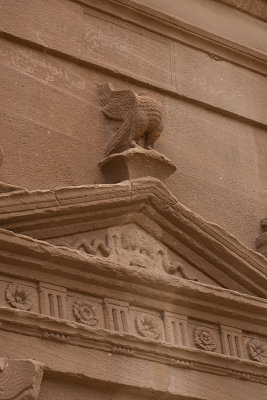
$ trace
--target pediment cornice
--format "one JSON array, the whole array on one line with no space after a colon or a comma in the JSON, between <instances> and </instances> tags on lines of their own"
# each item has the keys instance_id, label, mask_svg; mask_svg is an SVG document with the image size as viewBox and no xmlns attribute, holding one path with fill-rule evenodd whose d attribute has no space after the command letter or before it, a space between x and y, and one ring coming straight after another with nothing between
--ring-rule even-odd
<instances>
[{"instance_id":1,"label":"pediment cornice","mask_svg":"<svg viewBox=\"0 0 267 400\"><path fill-rule=\"evenodd\" d=\"M261 317L266 312L267 300L257 297L227 289L169 275L141 269L137 267L128 268L119 263L99 257L82 253L74 249L58 246L6 230L0 228L0 250L1 270L3 274L15 276L19 278L28 277L38 282L40 274L51 282L51 277L56 276L63 280L70 290L76 288L79 281L90 284L95 289L95 294L99 293L99 288L111 287L122 292L130 292L134 295L141 295L139 306L143 304L145 298L152 300L165 300L171 303L190 304L197 308L215 312L219 304L221 314L237 316L244 320L248 319L266 324L267 321Z\"/></svg>"},{"instance_id":2,"label":"pediment cornice","mask_svg":"<svg viewBox=\"0 0 267 400\"><path fill-rule=\"evenodd\" d=\"M54 236L62 236L80 231L91 230L128 223L135 223L151 235L159 240L174 251L178 250L179 255L208 275L222 287L241 292L267 298L267 269L266 258L246 247L234 237L216 225L209 223L178 202L161 182L155 179L148 178L134 180L112 185L96 185L61 188L51 191L20 191L8 193L0 196L0 227L38 239L47 240ZM67 252L78 258L78 252Z\"/></svg>"},{"instance_id":3,"label":"pediment cornice","mask_svg":"<svg viewBox=\"0 0 267 400\"><path fill-rule=\"evenodd\" d=\"M175 367L210 372L223 376L231 364L231 377L266 383L266 317L267 299L258 297L168 274L140 268L134 265L130 267L107 258L83 253L75 249L57 245L7 230L0 229L1 298L0 317L1 328L10 335L18 333L28 340L38 341L42 338L41 360L47 364L45 350L48 340L82 348L84 352L101 351L102 356L107 357L114 353L136 360L140 357L151 362L158 362ZM60 347L56 346L57 353L53 354L52 361L57 358ZM252 352L255 346L261 351L259 355ZM203 341L202 335L207 335L209 342ZM229 340L233 342L233 347L227 344Z\"/></svg>"}]
</instances>

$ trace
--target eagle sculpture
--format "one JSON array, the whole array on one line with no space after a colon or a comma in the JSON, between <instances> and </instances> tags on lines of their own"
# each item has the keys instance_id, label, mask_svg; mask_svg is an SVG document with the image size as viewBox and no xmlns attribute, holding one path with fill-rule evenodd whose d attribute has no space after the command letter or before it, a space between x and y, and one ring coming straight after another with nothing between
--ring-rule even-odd
<instances>
[{"instance_id":1,"label":"eagle sculpture","mask_svg":"<svg viewBox=\"0 0 267 400\"><path fill-rule=\"evenodd\" d=\"M159 137L163 129L162 122L161 104L157 101L147 96L137 95L132 89L120 90L113 90L110 83L99 85L100 103L104 114L109 118L124 121L117 133L108 145L105 151L105 155L107 156L113 153L119 153L131 147L135 147L140 146L146 149L152 149L155 142Z\"/></svg>"}]
</instances>

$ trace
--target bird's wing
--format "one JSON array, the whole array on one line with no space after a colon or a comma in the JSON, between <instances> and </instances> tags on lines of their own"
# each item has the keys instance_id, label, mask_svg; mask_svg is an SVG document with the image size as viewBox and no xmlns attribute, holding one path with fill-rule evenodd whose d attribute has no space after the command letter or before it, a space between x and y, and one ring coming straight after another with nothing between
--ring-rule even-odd
<instances>
[{"instance_id":1,"label":"bird's wing","mask_svg":"<svg viewBox=\"0 0 267 400\"><path fill-rule=\"evenodd\" d=\"M137 99L136 95L133 90L127 89L129 90L113 90L110 84L107 83L105 84L98 85L99 89L100 103L102 107L104 114L110 118L119 120L123 120L130 114L134 112L137 103Z\"/></svg>"},{"instance_id":2,"label":"bird's wing","mask_svg":"<svg viewBox=\"0 0 267 400\"><path fill-rule=\"evenodd\" d=\"M130 137L130 133L132 124L132 117L130 114L124 121L121 127L117 133L113 138L106 148L105 151L105 155L107 156L113 153L121 152L127 145Z\"/></svg>"}]
</instances>

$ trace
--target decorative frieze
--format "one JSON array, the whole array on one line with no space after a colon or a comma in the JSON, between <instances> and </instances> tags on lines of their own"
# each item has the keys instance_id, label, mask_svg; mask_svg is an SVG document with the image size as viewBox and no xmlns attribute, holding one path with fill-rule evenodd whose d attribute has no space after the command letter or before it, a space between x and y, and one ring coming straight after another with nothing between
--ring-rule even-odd
<instances>
[{"instance_id":1,"label":"decorative frieze","mask_svg":"<svg viewBox=\"0 0 267 400\"><path fill-rule=\"evenodd\" d=\"M174 345L181 346L187 346L189 345L188 336L189 336L188 331L188 318L185 316L169 312L164 312L163 314L163 318L165 327L166 337L167 342L168 342Z\"/></svg>"},{"instance_id":2,"label":"decorative frieze","mask_svg":"<svg viewBox=\"0 0 267 400\"><path fill-rule=\"evenodd\" d=\"M94 305L90 304L89 302L81 301L75 301L73 305L73 313L77 322L78 322L94 327L98 324L98 320L96 317L96 313Z\"/></svg>"},{"instance_id":3,"label":"decorative frieze","mask_svg":"<svg viewBox=\"0 0 267 400\"><path fill-rule=\"evenodd\" d=\"M193 339L195 346L203 350L210 351L214 351L216 347L216 338L210 329L201 327L198 327L193 330Z\"/></svg>"},{"instance_id":4,"label":"decorative frieze","mask_svg":"<svg viewBox=\"0 0 267 400\"><path fill-rule=\"evenodd\" d=\"M32 303L32 297L30 292L28 292L26 288L21 286L21 285L15 283L11 283L7 285L5 292L6 301L13 307L18 309L27 311L31 310L33 304Z\"/></svg>"},{"instance_id":5,"label":"decorative frieze","mask_svg":"<svg viewBox=\"0 0 267 400\"><path fill-rule=\"evenodd\" d=\"M144 337L156 340L160 338L161 334L161 326L159 322L156 317L150 314L140 313L138 313L135 318L135 327L138 334Z\"/></svg>"},{"instance_id":6,"label":"decorative frieze","mask_svg":"<svg viewBox=\"0 0 267 400\"><path fill-rule=\"evenodd\" d=\"M43 334L43 338L60 342L68 343L70 339L71 338L67 335L62 334L57 332L52 332L48 331Z\"/></svg>"},{"instance_id":7,"label":"decorative frieze","mask_svg":"<svg viewBox=\"0 0 267 400\"><path fill-rule=\"evenodd\" d=\"M135 351L134 350L127 347L121 346L113 346L112 348L112 352L116 354L126 355L129 356L133 356L135 355Z\"/></svg>"},{"instance_id":8,"label":"decorative frieze","mask_svg":"<svg viewBox=\"0 0 267 400\"><path fill-rule=\"evenodd\" d=\"M104 303L104 312L106 328L112 330L123 333L129 333L129 320L128 315L129 307L129 303L115 300L107 298L105 298Z\"/></svg>"},{"instance_id":9,"label":"decorative frieze","mask_svg":"<svg viewBox=\"0 0 267 400\"><path fill-rule=\"evenodd\" d=\"M67 314L66 297L67 289L62 287L50 284L44 283L40 283L39 286L40 306L40 310L42 314L54 317L66 319L67 318Z\"/></svg>"},{"instance_id":10,"label":"decorative frieze","mask_svg":"<svg viewBox=\"0 0 267 400\"><path fill-rule=\"evenodd\" d=\"M264 342L257 339L252 339L248 341L247 345L247 349L248 355L251 360L267 364L267 342Z\"/></svg>"},{"instance_id":11,"label":"decorative frieze","mask_svg":"<svg viewBox=\"0 0 267 400\"><path fill-rule=\"evenodd\" d=\"M227 326L221 325L220 328L221 334L221 338L223 353L227 355L240 358L244 358L243 344L242 331L243 330Z\"/></svg>"},{"instance_id":12,"label":"decorative frieze","mask_svg":"<svg viewBox=\"0 0 267 400\"><path fill-rule=\"evenodd\" d=\"M230 326L213 324L209 321L198 321L185 315L174 313L169 311L151 310L147 307L136 307L127 302L116 299L96 297L73 292L68 293L66 288L41 282L38 286L39 298L39 305L35 304L37 299L37 287L34 289L20 283L2 281L0 286L6 302L13 308L25 311L31 311L33 304L36 309L40 307L41 314L52 317L75 321L95 329L105 329L117 332L138 336L142 338L165 342L178 347L194 347L204 351L220 353L225 355L267 364L267 340L256 335L248 334L240 329ZM43 338L67 343L70 339L65 335L51 331L45 331ZM134 355L120 346L114 352L129 355Z\"/></svg>"}]
</instances>

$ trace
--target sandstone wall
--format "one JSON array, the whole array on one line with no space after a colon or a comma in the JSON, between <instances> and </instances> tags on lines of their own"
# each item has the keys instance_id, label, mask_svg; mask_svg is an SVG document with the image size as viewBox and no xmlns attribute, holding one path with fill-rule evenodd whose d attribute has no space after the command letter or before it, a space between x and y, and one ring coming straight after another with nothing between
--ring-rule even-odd
<instances>
[{"instance_id":1,"label":"sandstone wall","mask_svg":"<svg viewBox=\"0 0 267 400\"><path fill-rule=\"evenodd\" d=\"M99 1L43 0L0 0L0 94L1 102L0 115L1 137L0 144L4 151L4 160L0 173L0 180L30 189L99 183L103 180L97 164L103 157L103 150L108 139L111 122L105 119L100 110L96 83L112 82L115 88L131 88L140 93L148 93L162 102L165 129L155 148L177 164L177 171L168 181L169 187L178 200L207 219L223 227L251 247L260 231L260 221L267 213L266 195L267 191L266 80L266 25L262 21L215 0L170 0L166 1L142 0Z\"/></svg>"}]
</instances>

